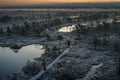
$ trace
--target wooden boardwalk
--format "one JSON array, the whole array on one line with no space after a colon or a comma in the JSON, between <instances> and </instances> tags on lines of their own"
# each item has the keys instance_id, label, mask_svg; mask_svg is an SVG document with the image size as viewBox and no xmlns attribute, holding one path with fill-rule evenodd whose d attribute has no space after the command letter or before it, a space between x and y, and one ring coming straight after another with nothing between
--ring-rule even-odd
<instances>
[{"instance_id":1,"label":"wooden boardwalk","mask_svg":"<svg viewBox=\"0 0 120 80\"><path fill-rule=\"evenodd\" d=\"M69 51L69 48L68 48L60 55L50 64L46 67L46 70L49 70L59 59ZM29 80L36 80L43 76L44 75L46 71L43 70L41 71L36 75Z\"/></svg>"},{"instance_id":2,"label":"wooden boardwalk","mask_svg":"<svg viewBox=\"0 0 120 80\"><path fill-rule=\"evenodd\" d=\"M93 75L97 70L99 67L103 66L103 63L101 63L98 65L93 66L90 70L86 75L85 77L80 80L92 80L90 78L94 77L94 75ZM97 74L96 75L97 77Z\"/></svg>"}]
</instances>

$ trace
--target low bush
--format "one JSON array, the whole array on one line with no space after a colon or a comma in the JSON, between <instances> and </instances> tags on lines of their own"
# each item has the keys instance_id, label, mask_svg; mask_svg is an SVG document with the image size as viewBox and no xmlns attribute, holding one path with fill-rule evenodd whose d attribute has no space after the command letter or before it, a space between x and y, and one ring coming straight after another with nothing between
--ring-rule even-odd
<instances>
[{"instance_id":1,"label":"low bush","mask_svg":"<svg viewBox=\"0 0 120 80\"><path fill-rule=\"evenodd\" d=\"M25 74L30 76L35 75L39 72L40 69L39 68L38 64L36 62L32 62L28 61L26 65L24 66L22 70Z\"/></svg>"}]
</instances>

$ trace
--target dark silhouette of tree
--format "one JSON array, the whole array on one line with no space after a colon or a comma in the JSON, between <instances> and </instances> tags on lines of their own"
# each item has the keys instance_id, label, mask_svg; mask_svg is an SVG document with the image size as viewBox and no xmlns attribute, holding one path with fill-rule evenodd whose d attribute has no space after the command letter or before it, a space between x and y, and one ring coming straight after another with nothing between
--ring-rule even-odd
<instances>
[{"instance_id":1,"label":"dark silhouette of tree","mask_svg":"<svg viewBox=\"0 0 120 80\"><path fill-rule=\"evenodd\" d=\"M110 23L104 22L103 23L103 30L105 31L109 31L110 27Z\"/></svg>"},{"instance_id":2,"label":"dark silhouette of tree","mask_svg":"<svg viewBox=\"0 0 120 80\"><path fill-rule=\"evenodd\" d=\"M88 33L88 27L84 25L78 24L75 26L76 30L76 34L84 34Z\"/></svg>"},{"instance_id":3,"label":"dark silhouette of tree","mask_svg":"<svg viewBox=\"0 0 120 80\"><path fill-rule=\"evenodd\" d=\"M47 34L44 36L48 39L46 40L50 40L50 38L51 38L49 34Z\"/></svg>"},{"instance_id":4,"label":"dark silhouette of tree","mask_svg":"<svg viewBox=\"0 0 120 80\"><path fill-rule=\"evenodd\" d=\"M26 28L30 28L30 24L29 23L25 21L24 24L24 25Z\"/></svg>"},{"instance_id":5,"label":"dark silhouette of tree","mask_svg":"<svg viewBox=\"0 0 120 80\"><path fill-rule=\"evenodd\" d=\"M24 22L24 29L26 34L28 34L32 33L31 30L30 24L28 22Z\"/></svg>"},{"instance_id":6,"label":"dark silhouette of tree","mask_svg":"<svg viewBox=\"0 0 120 80\"><path fill-rule=\"evenodd\" d=\"M26 36L25 29L22 25L20 29L20 34L21 36L25 36L25 34Z\"/></svg>"},{"instance_id":7,"label":"dark silhouette of tree","mask_svg":"<svg viewBox=\"0 0 120 80\"><path fill-rule=\"evenodd\" d=\"M117 42L114 42L113 46L114 44L114 51L116 52L120 52L120 45L119 41L115 41Z\"/></svg>"},{"instance_id":8,"label":"dark silhouette of tree","mask_svg":"<svg viewBox=\"0 0 120 80\"><path fill-rule=\"evenodd\" d=\"M120 76L120 61L119 59L118 68L118 73Z\"/></svg>"},{"instance_id":9,"label":"dark silhouette of tree","mask_svg":"<svg viewBox=\"0 0 120 80\"><path fill-rule=\"evenodd\" d=\"M63 38L63 36L62 35L58 35L57 37L59 41L60 39L60 42Z\"/></svg>"},{"instance_id":10,"label":"dark silhouette of tree","mask_svg":"<svg viewBox=\"0 0 120 80\"><path fill-rule=\"evenodd\" d=\"M32 30L31 30L33 34L33 35L38 36L40 35L41 31L45 30L44 29L43 26L39 26L41 25L37 22L32 22Z\"/></svg>"},{"instance_id":11,"label":"dark silhouette of tree","mask_svg":"<svg viewBox=\"0 0 120 80\"><path fill-rule=\"evenodd\" d=\"M9 26L7 29L7 35L10 36L12 31L11 30Z\"/></svg>"},{"instance_id":12,"label":"dark silhouette of tree","mask_svg":"<svg viewBox=\"0 0 120 80\"><path fill-rule=\"evenodd\" d=\"M51 20L52 16L51 18L51 13L49 11L48 15L48 19Z\"/></svg>"},{"instance_id":13,"label":"dark silhouette of tree","mask_svg":"<svg viewBox=\"0 0 120 80\"><path fill-rule=\"evenodd\" d=\"M72 22L72 18L68 17L66 19L68 22Z\"/></svg>"},{"instance_id":14,"label":"dark silhouette of tree","mask_svg":"<svg viewBox=\"0 0 120 80\"><path fill-rule=\"evenodd\" d=\"M96 49L98 45L99 45L101 41L94 35L93 40L93 44L95 49Z\"/></svg>"},{"instance_id":15,"label":"dark silhouette of tree","mask_svg":"<svg viewBox=\"0 0 120 80\"><path fill-rule=\"evenodd\" d=\"M103 37L102 44L104 45L108 45L108 39L105 37Z\"/></svg>"},{"instance_id":16,"label":"dark silhouette of tree","mask_svg":"<svg viewBox=\"0 0 120 80\"><path fill-rule=\"evenodd\" d=\"M5 33L3 32L3 28L0 28L0 34L1 34Z\"/></svg>"},{"instance_id":17,"label":"dark silhouette of tree","mask_svg":"<svg viewBox=\"0 0 120 80\"><path fill-rule=\"evenodd\" d=\"M17 35L21 34L20 33L20 31L21 27L17 25L13 25L12 29L12 33L16 34Z\"/></svg>"},{"instance_id":18,"label":"dark silhouette of tree","mask_svg":"<svg viewBox=\"0 0 120 80\"><path fill-rule=\"evenodd\" d=\"M62 75L61 73L58 80L73 80L77 77L74 76L74 74L67 72L69 71L64 71L63 73L62 71Z\"/></svg>"},{"instance_id":19,"label":"dark silhouette of tree","mask_svg":"<svg viewBox=\"0 0 120 80\"><path fill-rule=\"evenodd\" d=\"M31 62L28 60L27 64L23 67L22 71L27 75L31 76L36 75L39 71L40 70L38 64L34 62Z\"/></svg>"},{"instance_id":20,"label":"dark silhouette of tree","mask_svg":"<svg viewBox=\"0 0 120 80\"><path fill-rule=\"evenodd\" d=\"M9 22L9 21L13 18L7 15L3 15L5 16L0 17L0 22L5 23Z\"/></svg>"}]
</instances>

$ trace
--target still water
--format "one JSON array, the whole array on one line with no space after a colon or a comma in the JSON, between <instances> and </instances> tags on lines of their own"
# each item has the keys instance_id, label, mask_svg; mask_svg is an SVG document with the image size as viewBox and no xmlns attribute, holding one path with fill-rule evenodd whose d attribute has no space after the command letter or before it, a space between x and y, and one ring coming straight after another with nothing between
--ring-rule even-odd
<instances>
[{"instance_id":1,"label":"still water","mask_svg":"<svg viewBox=\"0 0 120 80\"><path fill-rule=\"evenodd\" d=\"M74 24L75 25L67 26L63 27L58 30L58 32L71 32L76 29L75 28L76 25Z\"/></svg>"},{"instance_id":2,"label":"still water","mask_svg":"<svg viewBox=\"0 0 120 80\"><path fill-rule=\"evenodd\" d=\"M44 54L44 50L42 45L32 44L34 45L31 45L25 46L18 50L16 49L12 49L8 47L3 47L5 48L1 47L0 48L0 78L2 78L6 76L15 72L20 72L23 66L26 64L27 60L28 60L32 61L33 59L41 56L42 54L43 52Z\"/></svg>"}]
</instances>

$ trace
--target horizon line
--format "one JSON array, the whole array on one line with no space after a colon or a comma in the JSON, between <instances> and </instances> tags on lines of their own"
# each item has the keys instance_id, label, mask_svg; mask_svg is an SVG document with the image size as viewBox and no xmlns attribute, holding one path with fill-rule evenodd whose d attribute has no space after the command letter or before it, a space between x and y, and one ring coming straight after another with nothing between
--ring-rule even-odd
<instances>
[{"instance_id":1,"label":"horizon line","mask_svg":"<svg viewBox=\"0 0 120 80\"><path fill-rule=\"evenodd\" d=\"M38 3L32 4L7 4L9 5L5 4L1 5L0 6L27 6L32 5L30 6L35 5L44 5L57 4L86 4L84 3L88 4L101 3L120 3L120 1L114 1L104 2L100 1L102 2L51 2L43 3L39 4L41 3L36 4Z\"/></svg>"}]
</instances>

